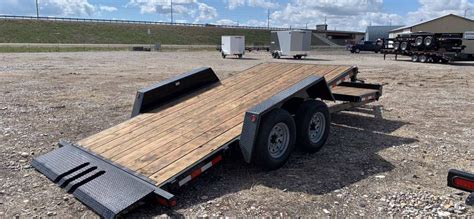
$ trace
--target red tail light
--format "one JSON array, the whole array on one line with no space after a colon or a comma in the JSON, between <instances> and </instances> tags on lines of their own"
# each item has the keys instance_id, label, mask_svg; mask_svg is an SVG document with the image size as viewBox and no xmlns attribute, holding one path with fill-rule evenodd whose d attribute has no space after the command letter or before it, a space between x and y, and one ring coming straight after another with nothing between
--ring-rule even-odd
<instances>
[{"instance_id":1,"label":"red tail light","mask_svg":"<svg viewBox=\"0 0 474 219\"><path fill-rule=\"evenodd\" d=\"M469 173L462 171L451 169L448 174L447 180L448 182L448 186L469 192L474 192L474 174Z\"/></svg>"},{"instance_id":2,"label":"red tail light","mask_svg":"<svg viewBox=\"0 0 474 219\"><path fill-rule=\"evenodd\" d=\"M453 185L457 188L463 189L471 191L474 191L474 181L470 180L460 177L454 177L453 180Z\"/></svg>"}]
</instances>

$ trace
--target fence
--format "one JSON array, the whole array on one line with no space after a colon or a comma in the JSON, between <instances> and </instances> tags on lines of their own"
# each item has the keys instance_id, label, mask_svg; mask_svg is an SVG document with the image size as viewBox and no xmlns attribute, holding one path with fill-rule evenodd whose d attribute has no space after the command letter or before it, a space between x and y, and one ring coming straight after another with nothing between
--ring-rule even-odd
<instances>
[{"instance_id":1,"label":"fence","mask_svg":"<svg viewBox=\"0 0 474 219\"><path fill-rule=\"evenodd\" d=\"M253 26L224 25L210 24L183 23L160 22L152 21L145 21L123 20L96 19L78 18L54 17L45 17L27 16L5 15L0 15L0 19L28 20L40 20L53 21L76 22L84 22L103 23L107 23L130 24L137 24L160 25L172 25L179 26L202 27L214 27L221 28L244 29L249 29L270 30L288 30L292 28L263 27Z\"/></svg>"}]
</instances>

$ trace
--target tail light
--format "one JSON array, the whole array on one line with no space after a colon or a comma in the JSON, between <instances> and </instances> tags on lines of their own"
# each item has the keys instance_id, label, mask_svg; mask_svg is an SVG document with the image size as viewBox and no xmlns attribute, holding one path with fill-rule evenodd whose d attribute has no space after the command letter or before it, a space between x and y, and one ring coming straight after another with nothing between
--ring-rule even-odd
<instances>
[{"instance_id":1,"label":"tail light","mask_svg":"<svg viewBox=\"0 0 474 219\"><path fill-rule=\"evenodd\" d=\"M448 186L469 192L474 192L474 174L469 173L453 169L449 170L447 181L448 179Z\"/></svg>"}]
</instances>

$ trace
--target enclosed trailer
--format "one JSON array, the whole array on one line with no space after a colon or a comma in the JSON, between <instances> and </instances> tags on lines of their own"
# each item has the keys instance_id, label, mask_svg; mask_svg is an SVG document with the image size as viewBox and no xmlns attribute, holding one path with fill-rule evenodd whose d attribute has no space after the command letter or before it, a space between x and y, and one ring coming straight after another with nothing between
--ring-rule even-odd
<instances>
[{"instance_id":1,"label":"enclosed trailer","mask_svg":"<svg viewBox=\"0 0 474 219\"><path fill-rule=\"evenodd\" d=\"M311 31L295 30L291 30L287 31L271 31L271 46L270 50L271 50L273 58L279 58L282 56L292 56L296 59L301 59L302 57L306 57L311 49L311 39L312 33Z\"/></svg>"},{"instance_id":2,"label":"enclosed trailer","mask_svg":"<svg viewBox=\"0 0 474 219\"><path fill-rule=\"evenodd\" d=\"M231 55L235 55L239 57L241 59L245 52L245 36L222 36L221 39L221 53L223 58L226 58L226 56Z\"/></svg>"},{"instance_id":3,"label":"enclosed trailer","mask_svg":"<svg viewBox=\"0 0 474 219\"><path fill-rule=\"evenodd\" d=\"M74 143L61 141L60 148L33 159L32 166L105 218L114 218L136 206L143 200L155 200L161 204L171 206L176 205L176 199L172 192L190 182L225 159L242 157L247 163L254 163L267 169L276 169L285 163L295 147L310 152L316 152L325 144L330 132L330 113L339 111L377 101L382 94L382 85L366 84L357 79L358 68L353 66L275 63L263 63L221 81L211 68L200 68L138 91L132 111L132 118L122 123ZM227 152L240 152L242 156L227 156ZM321 100L327 100L334 104L329 107Z\"/></svg>"}]
</instances>

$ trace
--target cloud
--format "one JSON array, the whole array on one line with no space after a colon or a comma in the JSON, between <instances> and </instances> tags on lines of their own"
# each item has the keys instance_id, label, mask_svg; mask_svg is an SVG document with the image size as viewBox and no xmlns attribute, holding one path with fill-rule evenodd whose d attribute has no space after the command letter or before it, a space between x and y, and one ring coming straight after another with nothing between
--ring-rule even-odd
<instances>
[{"instance_id":1,"label":"cloud","mask_svg":"<svg viewBox=\"0 0 474 219\"><path fill-rule=\"evenodd\" d=\"M112 6L108 6L100 5L99 8L100 11L111 12L113 12L118 10L117 8Z\"/></svg>"},{"instance_id":2,"label":"cloud","mask_svg":"<svg viewBox=\"0 0 474 219\"><path fill-rule=\"evenodd\" d=\"M99 14L102 11L110 12L118 10L117 8L105 5L96 5L89 2L89 0L40 0L39 3L40 15L49 16L91 16ZM7 0L0 3L0 13L13 14L36 14L36 9L35 2L31 0Z\"/></svg>"},{"instance_id":3,"label":"cloud","mask_svg":"<svg viewBox=\"0 0 474 219\"><path fill-rule=\"evenodd\" d=\"M217 9L207 4L200 2L196 0L173 0L173 15L180 17L181 21L183 17L187 18L191 18L197 22L209 21L215 19L218 15ZM137 7L140 9L140 13L144 14L148 13L171 14L171 0L130 0L126 6L127 7Z\"/></svg>"},{"instance_id":4,"label":"cloud","mask_svg":"<svg viewBox=\"0 0 474 219\"><path fill-rule=\"evenodd\" d=\"M381 25L398 24L402 22L402 17L396 14L383 12L383 0L293 0L282 9L273 12L271 16L271 26L276 26L302 28L307 26L310 28L317 24L323 24L326 17L329 29L348 30L364 31L367 25Z\"/></svg>"},{"instance_id":5,"label":"cloud","mask_svg":"<svg viewBox=\"0 0 474 219\"><path fill-rule=\"evenodd\" d=\"M281 6L277 3L273 1L269 0L227 0L227 8L231 9L232 10L239 7L249 6L250 7L256 7L268 9L275 9Z\"/></svg>"},{"instance_id":6,"label":"cloud","mask_svg":"<svg viewBox=\"0 0 474 219\"><path fill-rule=\"evenodd\" d=\"M221 20L217 20L215 23L215 24L220 25L238 25L238 23L239 22L228 19L219 19Z\"/></svg>"},{"instance_id":7,"label":"cloud","mask_svg":"<svg viewBox=\"0 0 474 219\"><path fill-rule=\"evenodd\" d=\"M199 15L195 20L196 22L207 21L211 20L217 17L218 15L217 11L215 8L203 3L198 3L198 7Z\"/></svg>"},{"instance_id":8,"label":"cloud","mask_svg":"<svg viewBox=\"0 0 474 219\"><path fill-rule=\"evenodd\" d=\"M414 11L408 13L407 16L408 24L411 24L431 19L449 14L455 14L463 16L466 9L474 10L474 4L467 0L419 0L421 7Z\"/></svg>"}]
</instances>

